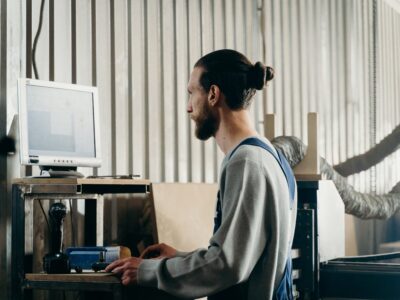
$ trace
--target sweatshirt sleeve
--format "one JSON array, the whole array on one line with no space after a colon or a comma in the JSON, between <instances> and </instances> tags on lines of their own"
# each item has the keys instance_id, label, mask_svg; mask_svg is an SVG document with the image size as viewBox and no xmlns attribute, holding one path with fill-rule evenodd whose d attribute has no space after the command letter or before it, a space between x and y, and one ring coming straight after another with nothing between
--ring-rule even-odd
<instances>
[{"instance_id":1,"label":"sweatshirt sleeve","mask_svg":"<svg viewBox=\"0 0 400 300\"><path fill-rule=\"evenodd\" d=\"M139 267L138 274L138 285L155 287L176 296L186 298L197 298L216 293L238 283L246 281L265 248L267 236L264 218L265 212L266 178L258 164L250 160L242 159L228 163L223 183L225 190L222 196L222 222L220 227L211 239L208 249L199 249L185 256L168 259L155 259L143 260Z\"/></svg>"}]
</instances>

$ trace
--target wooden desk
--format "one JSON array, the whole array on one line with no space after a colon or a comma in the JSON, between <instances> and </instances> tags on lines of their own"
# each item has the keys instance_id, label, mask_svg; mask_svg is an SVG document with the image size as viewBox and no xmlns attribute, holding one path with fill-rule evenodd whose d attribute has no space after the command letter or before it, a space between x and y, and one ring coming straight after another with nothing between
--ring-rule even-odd
<instances>
[{"instance_id":1,"label":"wooden desk","mask_svg":"<svg viewBox=\"0 0 400 300\"><path fill-rule=\"evenodd\" d=\"M22 289L34 289L57 290L89 291L97 291L112 292L114 300L122 300L124 297L124 289L118 277L114 276L109 273L63 274L27 273L22 283Z\"/></svg>"},{"instance_id":2,"label":"wooden desk","mask_svg":"<svg viewBox=\"0 0 400 300\"><path fill-rule=\"evenodd\" d=\"M57 289L106 290L113 293L115 299L122 299L122 286L117 278L100 274L73 274L59 275L37 274L25 274L24 258L25 254L25 206L27 202L39 199L85 199L85 234L85 246L93 246L99 242L98 233L102 238L102 228L98 228L95 221L103 216L102 210L103 206L98 206L103 194L132 193L144 193L149 194L149 198L152 202L151 184L149 180L129 179L88 179L72 178L58 179L27 178L14 180L12 187L12 202L11 233L12 237L11 250L11 293L9 293L9 300L22 300L24 288Z\"/></svg>"}]
</instances>

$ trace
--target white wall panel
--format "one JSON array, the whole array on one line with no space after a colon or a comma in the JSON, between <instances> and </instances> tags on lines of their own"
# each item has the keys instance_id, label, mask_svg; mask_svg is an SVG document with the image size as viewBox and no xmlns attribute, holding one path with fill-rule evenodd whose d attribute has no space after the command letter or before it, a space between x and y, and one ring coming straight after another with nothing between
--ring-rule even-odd
<instances>
[{"instance_id":1,"label":"white wall panel","mask_svg":"<svg viewBox=\"0 0 400 300\"><path fill-rule=\"evenodd\" d=\"M216 49L214 42L213 33L216 27L217 20L216 19L216 15L221 15L221 20L226 26L226 17L224 9L225 1L218 1L223 5L216 7L218 8L213 11L212 3L216 1L203 0L201 8L201 42L202 54L194 58L193 62L197 61L201 56L206 54ZM202 143L202 182L216 182L217 179L215 171L216 167L215 142L212 138ZM227 32L225 29L224 40L225 45L226 43L227 36ZM193 65L191 63L191 68Z\"/></svg>"},{"instance_id":2,"label":"white wall panel","mask_svg":"<svg viewBox=\"0 0 400 300\"><path fill-rule=\"evenodd\" d=\"M273 92L272 97L274 104L272 113L275 113L277 117L276 128L276 135L282 135L283 131L282 125L283 113L283 75L284 77L283 68L283 61L282 57L283 51L282 44L283 46L283 35L281 27L281 1L271 1L271 10L268 14L267 18L271 18L272 22L272 36L268 37L267 43L269 40L274 46L273 54L271 63L275 70L275 75L271 85L273 88Z\"/></svg>"},{"instance_id":3,"label":"white wall panel","mask_svg":"<svg viewBox=\"0 0 400 300\"><path fill-rule=\"evenodd\" d=\"M189 119L186 111L188 98L186 87L192 67L199 57L215 49L234 48L244 53L254 62L261 60L275 68L275 78L269 85L266 95L258 94L251 109L254 123L261 133L264 113L275 113L277 118L277 134L296 135L307 141L306 120L309 111L319 111L322 155L334 164L364 152L391 132L400 122L400 60L397 54L400 44L400 14L394 0L221 0L100 0L79 0L57 1L46 1L43 26L37 49L37 62L41 79L50 79L53 71L55 81L72 82L75 74L77 83L97 85L99 89L102 137L103 166L96 172L100 174L135 173L154 181L178 181L215 182L218 178L219 165L223 156L213 140L201 142L194 137L194 125ZM398 151L375 168L350 177L349 181L360 191L386 192L399 180L400 168L392 167L400 164ZM54 70L52 64L49 19L51 12L48 3L54 3ZM26 38L36 32L39 14L40 0L32 0L32 28ZM373 1L377 3L377 32L373 27ZM21 66L26 62L25 54L21 52ZM374 45L378 53L374 59ZM75 15L71 10L76 3ZM76 40L76 53L72 48Z\"/></svg>"},{"instance_id":4,"label":"white wall panel","mask_svg":"<svg viewBox=\"0 0 400 300\"><path fill-rule=\"evenodd\" d=\"M129 174L129 161L128 159L130 150L129 139L129 128L130 122L129 118L128 87L128 43L127 38L128 34L127 21L127 15L128 9L127 0L114 0L114 61L110 62L114 64L115 72L114 78L112 78L115 89L113 97L115 114L114 118L115 134L115 144L113 145L115 148L115 170L116 174ZM153 97L156 99L160 99L160 97ZM161 130L156 130L158 134Z\"/></svg>"},{"instance_id":5,"label":"white wall panel","mask_svg":"<svg viewBox=\"0 0 400 300\"><path fill-rule=\"evenodd\" d=\"M111 129L112 125L111 118L111 56L111 45L110 41L111 37L110 14L110 1L96 1L96 29L98 34L96 39L97 61L97 82L99 98L99 107L101 123L100 126L102 134L101 136L102 152L103 161L102 166L98 171L99 175L104 175L111 174L113 162L111 158L112 146L112 138Z\"/></svg>"},{"instance_id":6,"label":"white wall panel","mask_svg":"<svg viewBox=\"0 0 400 300\"><path fill-rule=\"evenodd\" d=\"M291 80L293 88L291 95L291 118L293 123L293 127L292 134L298 137L302 138L302 125L303 115L301 112L301 84L300 61L301 61L300 57L301 55L299 50L302 43L299 26L300 24L300 16L299 12L300 2L293 2L291 6L289 19L291 24L290 25L290 29L292 42L290 54L291 56L291 63L292 67L291 74Z\"/></svg>"},{"instance_id":7,"label":"white wall panel","mask_svg":"<svg viewBox=\"0 0 400 300\"><path fill-rule=\"evenodd\" d=\"M72 82L72 70L71 66L72 64L71 41L71 0L65 1L54 1L54 81L70 83ZM37 61L49 63L48 56L48 50L44 52L38 50L38 52L47 56L42 60L39 56ZM39 74L47 74L49 67L39 66L40 69ZM46 41L46 50L49 49L48 38L41 37L39 41ZM45 26L41 33L48 36L49 28L45 29ZM48 23L48 18L44 17L44 24ZM49 79L49 77L40 76L44 79ZM36 29L35 25L32 27ZM90 46L90 40L88 42ZM36 0L34 1L41 2Z\"/></svg>"},{"instance_id":8,"label":"white wall panel","mask_svg":"<svg viewBox=\"0 0 400 300\"><path fill-rule=\"evenodd\" d=\"M161 47L160 43L161 39L160 28L160 1L156 0L147 1L147 13L146 18L147 26L148 60L148 83L147 87L148 91L148 98L146 99L148 103L148 110L147 115L148 121L147 125L149 129L148 135L149 165L149 178L151 178L155 181L162 181L161 174L161 155L160 151L162 142L162 129L160 121L161 117L161 88L160 84L161 76L160 70L161 60Z\"/></svg>"},{"instance_id":9,"label":"white wall panel","mask_svg":"<svg viewBox=\"0 0 400 300\"><path fill-rule=\"evenodd\" d=\"M76 65L77 75L77 83L84 85L92 85L92 45L91 41L92 39L91 16L91 0L80 0L76 2L76 37L77 43L76 56L77 67Z\"/></svg>"},{"instance_id":10,"label":"white wall panel","mask_svg":"<svg viewBox=\"0 0 400 300\"><path fill-rule=\"evenodd\" d=\"M187 41L189 49L189 69L191 70L193 66L202 55L202 41L201 26L202 22L201 17L201 2L198 0L188 1L188 17L189 27L188 29L190 34ZM195 127L193 121L190 124L190 158L191 162L190 166L191 170L191 175L189 180L195 182L200 182L204 181L204 166L205 160L204 147L204 143L195 137ZM179 112L185 114L187 112Z\"/></svg>"},{"instance_id":11,"label":"white wall panel","mask_svg":"<svg viewBox=\"0 0 400 300\"><path fill-rule=\"evenodd\" d=\"M214 160L209 160L206 166L207 169L214 168L213 177L213 182L217 182L220 171L220 165L223 159L224 155L217 146L216 141L208 141L206 144L206 153L214 153ZM223 26L222 19L218 19L218 14L216 14L212 7L214 6L215 0L207 0L211 3L210 7L211 9L210 14L212 17L212 27L210 31L213 37L213 50L217 50L226 47L223 42L225 42L220 35L222 31L218 30L219 26ZM239 27L236 38L238 39L242 38L243 45L242 46L244 52L245 50L246 19L245 16L245 8L244 1L242 0L238 4L239 9L241 9L240 13L240 17L235 18L239 23L236 25ZM208 38L204 35L203 36L203 40ZM212 182L211 180L206 182Z\"/></svg>"},{"instance_id":12,"label":"white wall panel","mask_svg":"<svg viewBox=\"0 0 400 300\"><path fill-rule=\"evenodd\" d=\"M190 136L191 132L189 131L190 121L186 112L187 110L187 101L188 97L187 90L187 83L189 76L189 71L191 67L189 64L188 41L189 32L188 31L188 20L187 16L188 12L187 0L176 0L175 6L177 18L176 17L177 41L177 88L178 101L177 108L177 116L178 130L177 134L178 140L178 182L187 182L191 176L190 174L189 147Z\"/></svg>"},{"instance_id":13,"label":"white wall panel","mask_svg":"<svg viewBox=\"0 0 400 300\"><path fill-rule=\"evenodd\" d=\"M176 105L176 67L176 46L175 41L176 37L175 22L175 6L162 1L162 25L163 63L163 101L164 115L163 119L164 141L163 140L164 153L160 153L164 158L164 171L165 175L164 180L168 182L177 181L177 151L176 120L175 116L177 112Z\"/></svg>"},{"instance_id":14,"label":"white wall panel","mask_svg":"<svg viewBox=\"0 0 400 300\"><path fill-rule=\"evenodd\" d=\"M130 48L132 77L130 83L132 96L131 115L132 133L131 131L132 139L131 149L132 157L132 169L133 174L139 174L147 178L146 166L148 162L149 158L146 141L146 129L147 127L145 115L145 105L147 78L145 77L146 73L145 73L147 61L147 55L145 39L146 34L145 29L146 28L144 15L145 11L145 3L142 1L131 1L131 9L130 13L131 23L131 46Z\"/></svg>"},{"instance_id":15,"label":"white wall panel","mask_svg":"<svg viewBox=\"0 0 400 300\"><path fill-rule=\"evenodd\" d=\"M216 45L220 42L215 41L216 37L214 28L216 23L215 17L215 13L213 7L213 0L201 0L201 12L200 10L201 17L201 36L202 56L214 50ZM221 155L220 151L217 151L215 142L211 139L203 143L204 166L203 179L206 182L215 182L218 175L217 173L219 164L217 152Z\"/></svg>"},{"instance_id":16,"label":"white wall panel","mask_svg":"<svg viewBox=\"0 0 400 300\"><path fill-rule=\"evenodd\" d=\"M235 12L234 10L235 17L234 15L235 33L235 49L236 49L240 52L244 53L245 51L245 30L246 26L245 21L245 17L243 13L244 11L244 0L234 0L234 6Z\"/></svg>"}]
</instances>

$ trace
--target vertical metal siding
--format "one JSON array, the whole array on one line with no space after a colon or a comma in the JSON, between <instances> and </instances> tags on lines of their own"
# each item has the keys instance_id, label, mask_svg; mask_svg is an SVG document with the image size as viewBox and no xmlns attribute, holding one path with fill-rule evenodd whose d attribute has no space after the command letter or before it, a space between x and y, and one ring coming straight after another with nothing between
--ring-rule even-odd
<instances>
[{"instance_id":1,"label":"vertical metal siding","mask_svg":"<svg viewBox=\"0 0 400 300\"><path fill-rule=\"evenodd\" d=\"M371 125L370 84L370 58L373 0L334 1L322 0L283 1L263 0L243 1L182 0L168 1L163 0L51 1L45 8L45 20L38 48L38 65L42 79L53 79L57 81L96 84L99 88L102 122L103 167L98 170L98 174L137 173L154 181L179 181L212 182L217 180L219 164L223 156L214 141L200 142L194 136L194 127L186 113L187 94L186 85L193 65L199 57L215 49L235 48L243 52L253 61L262 60L276 69L276 75L267 90L257 95L250 110L256 127L261 132L264 113L276 113L278 122L277 134L295 135L307 140L306 121L308 111L320 112L322 154L333 164L365 151L372 145L369 139ZM382 87L378 94L384 99L393 98L399 93L395 64L397 58L395 54L398 32L394 29L398 20L398 13L379 0L379 18L382 22L378 42L382 57L379 63L388 64L385 73L379 73ZM396 124L397 103L387 100L377 114L378 120L385 119L379 130L379 140ZM368 191L368 172L349 179L359 188ZM40 0L32 0L32 29L37 27Z\"/></svg>"},{"instance_id":2,"label":"vertical metal siding","mask_svg":"<svg viewBox=\"0 0 400 300\"><path fill-rule=\"evenodd\" d=\"M275 77L264 94L258 93L251 110L255 125L261 133L264 112L277 114L277 134L296 135L307 141L307 112L319 111L322 153L332 165L362 153L381 140L400 123L400 60L397 54L400 44L400 12L393 0L285 0L281 1L269 0L148 0L72 0L60 1L46 0L43 26L37 49L37 63L41 79L97 85L99 89L102 138L103 166L94 172L101 174L134 173L154 181L197 181L214 182L218 180L219 165L223 156L213 140L201 142L194 137L194 126L186 114L187 97L186 85L193 65L199 57L213 50L228 47L244 52L253 62L260 60L276 69ZM350 177L349 181L360 191L387 192L400 178L400 160L400 154L398 150L375 168ZM38 23L40 0L27 0L21 23L24 43L31 45ZM18 59L23 76L31 77L30 46L18 53ZM16 110L16 87L10 83L10 108ZM6 76L13 78L20 73L19 69ZM372 54L375 45L377 50L376 62ZM373 15L376 2L377 20ZM87 175L93 171L82 169Z\"/></svg>"},{"instance_id":3,"label":"vertical metal siding","mask_svg":"<svg viewBox=\"0 0 400 300\"><path fill-rule=\"evenodd\" d=\"M186 42L187 42L189 51L189 68L191 69L198 59L202 54L202 45L201 22L202 24L201 15L201 4L199 0L188 1L188 19L189 25L188 29L189 35ZM204 181L205 176L204 161L205 163L204 143L200 141L195 137L194 132L195 128L191 122L190 125L190 136L189 138L191 147L190 148L191 176L189 181L200 182ZM178 113L185 114L185 110Z\"/></svg>"},{"instance_id":4,"label":"vertical metal siding","mask_svg":"<svg viewBox=\"0 0 400 300\"><path fill-rule=\"evenodd\" d=\"M7 77L6 75L8 70L7 63L7 5L7 1L0 1L0 66L1 70L0 77L0 136L4 136L7 132L7 110L8 106L7 95ZM0 250L2 254L0 258L0 268L1 272L0 277L0 298L4 299L9 296L7 293L7 286L9 283L7 271L9 270L10 256L8 250L9 246L9 236L10 230L7 224L8 215L9 213L7 197L1 196L0 201L2 209L0 212L0 226L2 233L0 237ZM7 195L8 191L8 186L7 175L8 177L7 158L5 155L0 158L0 191L1 195Z\"/></svg>"},{"instance_id":5,"label":"vertical metal siding","mask_svg":"<svg viewBox=\"0 0 400 300\"><path fill-rule=\"evenodd\" d=\"M399 91L400 79L400 65L398 55L400 40L399 32L400 14L399 6L394 6L392 1L381 1L378 6L378 41L377 46L378 50L377 59L377 67L378 74L377 78L376 123L376 142L379 142L397 126L400 126L400 108L399 103L400 95ZM381 162L376 168L377 182L377 193L388 192L399 180L399 168L393 166L399 166L400 164L398 151Z\"/></svg>"}]
</instances>

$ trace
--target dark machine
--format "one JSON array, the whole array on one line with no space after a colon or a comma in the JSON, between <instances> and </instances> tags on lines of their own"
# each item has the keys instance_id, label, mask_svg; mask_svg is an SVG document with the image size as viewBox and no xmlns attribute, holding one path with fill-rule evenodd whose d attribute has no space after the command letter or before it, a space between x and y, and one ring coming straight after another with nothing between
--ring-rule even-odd
<instances>
[{"instance_id":1,"label":"dark machine","mask_svg":"<svg viewBox=\"0 0 400 300\"><path fill-rule=\"evenodd\" d=\"M332 181L321 180L317 181L298 181L298 210L296 228L293 244L293 275L297 299L338 299L342 298L349 299L400 299L400 253L350 257L345 257L344 248L345 233L344 228L344 205Z\"/></svg>"},{"instance_id":2,"label":"dark machine","mask_svg":"<svg viewBox=\"0 0 400 300\"><path fill-rule=\"evenodd\" d=\"M14 154L16 149L15 148L15 143L14 139L8 136L4 136L4 137L0 139L0 154L1 156L10 155Z\"/></svg>"},{"instance_id":3,"label":"dark machine","mask_svg":"<svg viewBox=\"0 0 400 300\"><path fill-rule=\"evenodd\" d=\"M51 233L50 238L50 251L43 259L43 265L44 271L50 274L59 274L70 273L70 266L68 256L62 252L63 244L63 221L66 215L66 208L64 204L60 202L51 205L49 210L50 228Z\"/></svg>"}]
</instances>

